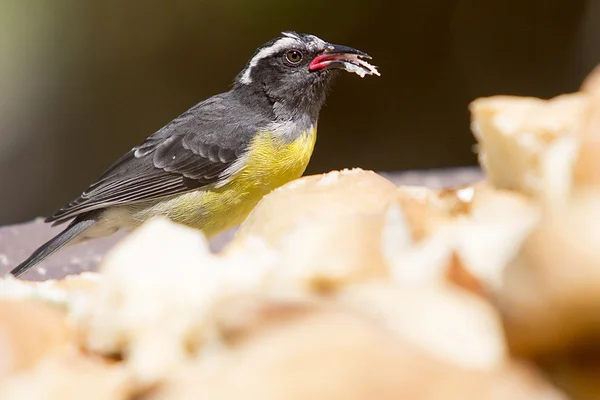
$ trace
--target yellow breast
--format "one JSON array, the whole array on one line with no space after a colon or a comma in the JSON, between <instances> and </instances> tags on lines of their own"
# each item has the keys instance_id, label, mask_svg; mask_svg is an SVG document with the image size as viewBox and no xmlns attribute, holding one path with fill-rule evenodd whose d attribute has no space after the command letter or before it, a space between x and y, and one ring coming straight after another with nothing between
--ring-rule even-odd
<instances>
[{"instance_id":1,"label":"yellow breast","mask_svg":"<svg viewBox=\"0 0 600 400\"><path fill-rule=\"evenodd\" d=\"M282 140L268 133L258 134L252 142L245 167L238 176L234 179L238 184L254 186L262 189L265 194L275 188L301 176L304 172L308 164L313 151L316 139L316 128L312 128L291 143L283 143Z\"/></svg>"},{"instance_id":2,"label":"yellow breast","mask_svg":"<svg viewBox=\"0 0 600 400\"><path fill-rule=\"evenodd\" d=\"M195 192L187 193L178 197L168 213L171 218L179 222L202 230L209 236L213 235L241 223L263 196L279 186L302 176L308 164L313 151L316 139L316 128L312 128L293 141L287 143L270 133L261 133L254 138L249 147L244 167L223 186Z\"/></svg>"}]
</instances>

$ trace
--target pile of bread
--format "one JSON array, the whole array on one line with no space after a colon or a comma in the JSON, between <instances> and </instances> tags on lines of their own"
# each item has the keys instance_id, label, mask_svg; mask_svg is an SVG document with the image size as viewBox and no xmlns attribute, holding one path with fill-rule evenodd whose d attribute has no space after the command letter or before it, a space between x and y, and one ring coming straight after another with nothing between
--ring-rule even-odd
<instances>
[{"instance_id":1,"label":"pile of bread","mask_svg":"<svg viewBox=\"0 0 600 400\"><path fill-rule=\"evenodd\" d=\"M305 177L279 188L264 198L239 229L232 243L218 255L211 252L203 233L160 219L152 220L125 238L103 260L100 271L42 283L24 282L6 276L0 282L0 399L283 399L372 399L517 400L600 399L600 340L600 70L589 77L579 92L546 100L503 96L478 99L471 104L472 126L486 180L467 187L438 190L422 187L398 187L376 173L355 169Z\"/></svg>"}]
</instances>

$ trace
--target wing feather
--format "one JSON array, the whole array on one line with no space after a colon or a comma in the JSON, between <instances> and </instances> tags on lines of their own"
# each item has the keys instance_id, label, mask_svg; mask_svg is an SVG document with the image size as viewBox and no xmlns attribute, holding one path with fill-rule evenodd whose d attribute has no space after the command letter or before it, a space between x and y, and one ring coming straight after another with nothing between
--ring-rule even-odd
<instances>
[{"instance_id":1,"label":"wing feather","mask_svg":"<svg viewBox=\"0 0 600 400\"><path fill-rule=\"evenodd\" d=\"M135 147L115 163L92 185L79 197L62 208L45 221L59 223L90 211L117 205L154 199L193 190L226 180L244 166L237 161L245 151L251 139L261 126L267 126L268 120L245 108L227 96L229 92L211 98L195 106Z\"/></svg>"}]
</instances>

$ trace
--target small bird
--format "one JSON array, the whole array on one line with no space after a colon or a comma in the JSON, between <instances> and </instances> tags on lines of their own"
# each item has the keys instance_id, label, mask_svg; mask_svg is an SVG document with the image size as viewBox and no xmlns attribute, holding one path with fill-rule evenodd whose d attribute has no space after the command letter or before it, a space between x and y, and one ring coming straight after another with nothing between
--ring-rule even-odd
<instances>
[{"instance_id":1,"label":"small bird","mask_svg":"<svg viewBox=\"0 0 600 400\"><path fill-rule=\"evenodd\" d=\"M318 118L335 71L344 70L361 75L379 75L377 68L366 61L371 56L353 48L328 43L313 35L284 32L280 36L259 47L245 67L237 76L230 90L200 102L156 132L119 159L80 196L47 218L46 222L56 225L72 220L64 230L39 248L26 260L11 271L12 275L19 276L64 246L111 234L120 229L131 230L154 216L165 216L176 222L202 230L209 238L242 222L261 198L272 190L299 177L304 173L314 148Z\"/></svg>"}]
</instances>

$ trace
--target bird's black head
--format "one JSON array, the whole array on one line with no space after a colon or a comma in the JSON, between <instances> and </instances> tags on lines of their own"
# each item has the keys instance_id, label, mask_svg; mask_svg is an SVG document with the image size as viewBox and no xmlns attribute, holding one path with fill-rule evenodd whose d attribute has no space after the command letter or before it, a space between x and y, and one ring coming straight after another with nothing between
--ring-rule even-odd
<instances>
[{"instance_id":1,"label":"bird's black head","mask_svg":"<svg viewBox=\"0 0 600 400\"><path fill-rule=\"evenodd\" d=\"M299 113L307 114L316 117L324 101L334 71L343 69L363 76L367 74L378 74L377 70L363 60L371 58L366 54L353 48L328 43L313 35L286 32L258 48L242 72L237 76L234 89L255 95L266 96L277 114L285 119Z\"/></svg>"}]
</instances>

